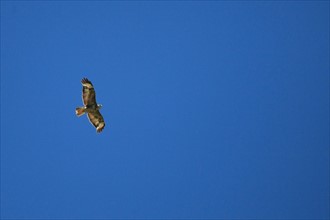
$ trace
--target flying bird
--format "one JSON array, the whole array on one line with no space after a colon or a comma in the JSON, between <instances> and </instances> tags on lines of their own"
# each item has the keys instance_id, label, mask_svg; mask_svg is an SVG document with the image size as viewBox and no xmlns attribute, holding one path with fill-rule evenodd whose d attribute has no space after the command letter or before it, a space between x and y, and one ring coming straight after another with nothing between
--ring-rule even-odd
<instances>
[{"instance_id":1,"label":"flying bird","mask_svg":"<svg viewBox=\"0 0 330 220\"><path fill-rule=\"evenodd\" d=\"M91 123L96 129L98 133L102 131L105 126L105 124L104 119L99 110L102 106L101 104L97 104L96 99L95 91L92 83L86 78L82 78L81 82L83 86L82 93L82 98L84 106L82 107L77 107L76 110L76 114L78 117L86 113L88 118Z\"/></svg>"}]
</instances>

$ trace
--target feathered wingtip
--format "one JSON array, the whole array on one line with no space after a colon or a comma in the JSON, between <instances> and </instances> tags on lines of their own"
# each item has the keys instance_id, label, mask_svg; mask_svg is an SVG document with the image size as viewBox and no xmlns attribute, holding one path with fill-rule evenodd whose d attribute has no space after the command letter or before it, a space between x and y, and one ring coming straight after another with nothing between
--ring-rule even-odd
<instances>
[{"instance_id":1,"label":"feathered wingtip","mask_svg":"<svg viewBox=\"0 0 330 220\"><path fill-rule=\"evenodd\" d=\"M96 128L97 133L99 133L104 129L105 125L104 121L103 123L102 121Z\"/></svg>"},{"instance_id":2,"label":"feathered wingtip","mask_svg":"<svg viewBox=\"0 0 330 220\"><path fill-rule=\"evenodd\" d=\"M91 82L92 81L88 80L85 76L81 81L82 84L87 84L85 83L91 84Z\"/></svg>"},{"instance_id":3,"label":"feathered wingtip","mask_svg":"<svg viewBox=\"0 0 330 220\"><path fill-rule=\"evenodd\" d=\"M83 87L92 88L93 88L93 83L92 85L91 81L86 78L83 78L81 81L81 82L83 86Z\"/></svg>"}]
</instances>

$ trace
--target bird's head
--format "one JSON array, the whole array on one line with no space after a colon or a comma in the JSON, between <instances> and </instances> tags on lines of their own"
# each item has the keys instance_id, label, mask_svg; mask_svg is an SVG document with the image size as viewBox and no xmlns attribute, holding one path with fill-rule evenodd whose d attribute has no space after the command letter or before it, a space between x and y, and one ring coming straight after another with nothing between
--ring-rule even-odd
<instances>
[{"instance_id":1,"label":"bird's head","mask_svg":"<svg viewBox=\"0 0 330 220\"><path fill-rule=\"evenodd\" d=\"M97 105L98 109L101 109L103 107L101 106L103 105L99 104Z\"/></svg>"}]
</instances>

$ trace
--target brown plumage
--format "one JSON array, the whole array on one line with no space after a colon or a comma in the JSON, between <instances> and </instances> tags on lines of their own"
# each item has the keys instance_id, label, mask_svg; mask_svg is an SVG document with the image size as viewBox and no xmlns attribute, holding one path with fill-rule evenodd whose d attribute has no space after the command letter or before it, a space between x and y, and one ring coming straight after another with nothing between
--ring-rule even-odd
<instances>
[{"instance_id":1,"label":"brown plumage","mask_svg":"<svg viewBox=\"0 0 330 220\"><path fill-rule=\"evenodd\" d=\"M87 113L87 116L89 120L94 126L95 127L97 132L101 132L105 126L105 123L103 117L100 112L99 109L103 106L101 105L96 103L96 97L94 88L92 84L87 78L82 78L81 82L83 86L82 93L82 98L84 106L76 108L76 115L79 116L84 115L82 114Z\"/></svg>"}]
</instances>

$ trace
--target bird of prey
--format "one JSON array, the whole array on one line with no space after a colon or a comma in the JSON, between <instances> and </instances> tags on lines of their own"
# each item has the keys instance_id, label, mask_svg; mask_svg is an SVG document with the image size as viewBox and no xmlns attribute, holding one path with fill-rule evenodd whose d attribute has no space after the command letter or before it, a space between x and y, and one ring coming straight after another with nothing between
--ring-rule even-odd
<instances>
[{"instance_id":1,"label":"bird of prey","mask_svg":"<svg viewBox=\"0 0 330 220\"><path fill-rule=\"evenodd\" d=\"M105 126L105 123L103 118L99 110L102 106L101 104L97 104L96 99L95 91L92 83L86 78L82 78L81 82L83 86L82 93L82 98L84 106L82 107L77 107L76 110L76 114L78 117L86 113L87 113L88 118L91 123L96 129L98 133L102 131Z\"/></svg>"}]
</instances>

